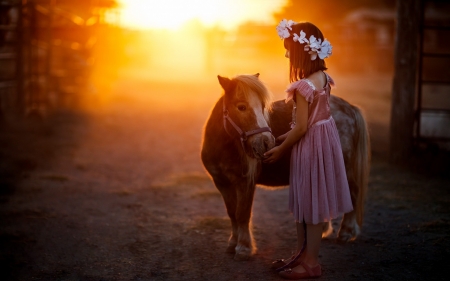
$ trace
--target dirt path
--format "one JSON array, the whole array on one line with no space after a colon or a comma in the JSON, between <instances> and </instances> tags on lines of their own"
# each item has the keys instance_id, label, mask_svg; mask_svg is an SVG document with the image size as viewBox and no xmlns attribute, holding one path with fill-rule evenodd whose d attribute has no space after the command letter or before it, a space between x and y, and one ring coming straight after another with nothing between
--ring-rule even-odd
<instances>
[{"instance_id":1,"label":"dirt path","mask_svg":"<svg viewBox=\"0 0 450 281\"><path fill-rule=\"evenodd\" d=\"M229 234L229 221L220 195L202 168L199 155L202 128L208 112L189 114L179 108L163 109L128 98L96 112L62 114L45 122L23 126L3 126L1 130L0 258L2 280L281 280L269 268L272 259L290 256L296 244L294 224L287 208L287 189L274 191L258 189L255 198L253 221L258 252L250 261L237 262L224 252ZM450 178L393 167L386 163L385 128L382 123L371 123L374 151L366 215L362 235L354 242L339 244L332 238L323 240L321 259L324 270L322 280L443 280L450 253ZM376 120L371 112L368 119Z\"/></svg>"}]
</instances>

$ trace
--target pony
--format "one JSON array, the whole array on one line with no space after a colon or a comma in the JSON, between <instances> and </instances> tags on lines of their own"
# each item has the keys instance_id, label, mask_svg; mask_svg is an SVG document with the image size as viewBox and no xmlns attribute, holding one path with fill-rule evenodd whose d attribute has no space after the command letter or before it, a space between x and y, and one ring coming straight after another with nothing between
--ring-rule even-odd
<instances>
[{"instance_id":1,"label":"pony","mask_svg":"<svg viewBox=\"0 0 450 281\"><path fill-rule=\"evenodd\" d=\"M201 150L201 161L223 198L231 224L231 233L226 252L233 253L235 260L247 260L255 253L256 248L251 229L252 206L256 184L276 188L289 186L290 156L288 152L276 163L268 164L262 162L264 153L276 145L276 138L290 130L290 124L292 117L293 101L286 103L282 100L272 102L270 93L259 78L259 74L253 75L239 75L231 79L218 75L219 82L224 92L214 106L204 126ZM364 204L367 190L370 160L370 144L366 122L359 108L332 94L330 101L331 113L337 125L344 158L347 176L354 210L343 215L337 238L342 241L354 240L360 233L363 220ZM323 236L328 235L332 232L331 222L324 224Z\"/></svg>"}]
</instances>

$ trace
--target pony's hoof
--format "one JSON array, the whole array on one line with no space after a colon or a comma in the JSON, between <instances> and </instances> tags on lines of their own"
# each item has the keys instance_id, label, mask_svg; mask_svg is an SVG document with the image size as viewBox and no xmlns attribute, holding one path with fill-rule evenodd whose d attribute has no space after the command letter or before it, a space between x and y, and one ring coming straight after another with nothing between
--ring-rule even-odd
<instances>
[{"instance_id":1,"label":"pony's hoof","mask_svg":"<svg viewBox=\"0 0 450 281\"><path fill-rule=\"evenodd\" d=\"M236 248L238 243L237 242L237 238L236 240L233 236L231 237L230 237L226 251L226 253L229 253L234 254L236 252Z\"/></svg>"},{"instance_id":2,"label":"pony's hoof","mask_svg":"<svg viewBox=\"0 0 450 281\"><path fill-rule=\"evenodd\" d=\"M249 259L251 255L251 249L248 248L243 246L237 246L235 250L236 252L234 258L234 260L239 261L245 261Z\"/></svg>"},{"instance_id":3,"label":"pony's hoof","mask_svg":"<svg viewBox=\"0 0 450 281\"><path fill-rule=\"evenodd\" d=\"M356 225L352 228L346 227L345 228L341 228L338 233L338 240L341 242L346 242L355 240L358 235L360 234L360 230L358 225Z\"/></svg>"},{"instance_id":4,"label":"pony's hoof","mask_svg":"<svg viewBox=\"0 0 450 281\"><path fill-rule=\"evenodd\" d=\"M243 253L239 252L241 253L236 253L234 257L234 260L239 261L245 261L249 260L250 256L250 255Z\"/></svg>"},{"instance_id":5,"label":"pony's hoof","mask_svg":"<svg viewBox=\"0 0 450 281\"><path fill-rule=\"evenodd\" d=\"M333 228L331 222L327 222L323 224L322 233L322 238L329 237L333 232Z\"/></svg>"},{"instance_id":6,"label":"pony's hoof","mask_svg":"<svg viewBox=\"0 0 450 281\"><path fill-rule=\"evenodd\" d=\"M337 238L339 242L345 243L346 242L353 240L354 238L350 233L346 232L347 233L339 233L338 238Z\"/></svg>"},{"instance_id":7,"label":"pony's hoof","mask_svg":"<svg viewBox=\"0 0 450 281\"><path fill-rule=\"evenodd\" d=\"M233 245L228 245L228 247L227 247L225 252L227 253L234 254L235 252L236 245L235 244Z\"/></svg>"}]
</instances>

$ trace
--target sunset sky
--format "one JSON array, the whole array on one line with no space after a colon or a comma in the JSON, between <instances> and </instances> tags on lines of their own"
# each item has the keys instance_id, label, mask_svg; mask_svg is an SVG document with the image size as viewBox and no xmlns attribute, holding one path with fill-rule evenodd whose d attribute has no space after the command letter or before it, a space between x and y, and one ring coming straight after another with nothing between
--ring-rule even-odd
<instances>
[{"instance_id":1,"label":"sunset sky","mask_svg":"<svg viewBox=\"0 0 450 281\"><path fill-rule=\"evenodd\" d=\"M122 26L135 29L169 29L174 30L180 28L184 23L194 20L200 21L204 26L219 26L225 29L232 29L245 22L250 21L254 21L260 23L272 24L274 21L272 14L286 5L287 0L186 0L119 0L120 10L119 21Z\"/></svg>"}]
</instances>

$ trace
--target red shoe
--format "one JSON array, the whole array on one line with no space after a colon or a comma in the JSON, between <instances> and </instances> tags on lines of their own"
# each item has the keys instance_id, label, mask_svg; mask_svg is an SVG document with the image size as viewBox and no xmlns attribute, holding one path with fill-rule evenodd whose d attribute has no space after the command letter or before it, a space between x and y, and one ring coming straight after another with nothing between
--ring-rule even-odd
<instances>
[{"instance_id":1,"label":"red shoe","mask_svg":"<svg viewBox=\"0 0 450 281\"><path fill-rule=\"evenodd\" d=\"M290 268L284 270L279 273L280 277L284 278L285 279L295 280L302 279L307 279L320 277L322 273L320 264L312 268L302 261L298 264L301 265L305 270L305 272L299 273L294 271Z\"/></svg>"}]
</instances>

